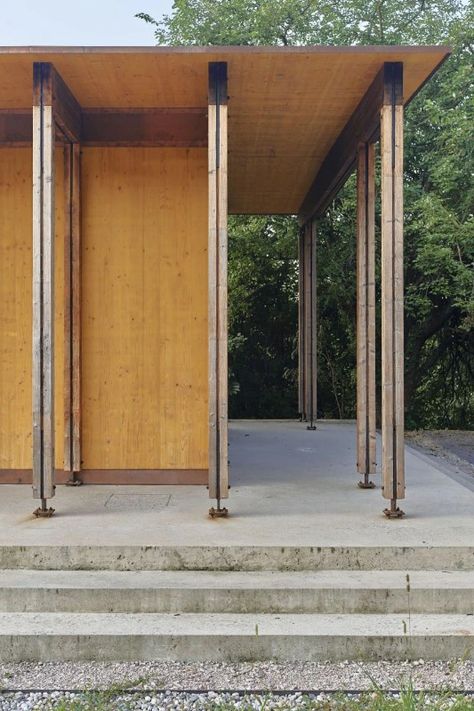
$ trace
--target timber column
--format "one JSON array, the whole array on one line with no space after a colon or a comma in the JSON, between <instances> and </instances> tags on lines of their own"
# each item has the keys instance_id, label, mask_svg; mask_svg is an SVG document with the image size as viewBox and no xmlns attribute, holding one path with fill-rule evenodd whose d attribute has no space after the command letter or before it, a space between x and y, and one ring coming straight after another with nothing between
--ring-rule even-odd
<instances>
[{"instance_id":1,"label":"timber column","mask_svg":"<svg viewBox=\"0 0 474 711\"><path fill-rule=\"evenodd\" d=\"M54 360L54 260L55 224L54 193L55 187L54 162L56 137L65 145L65 188L66 194L65 335L65 469L74 472L80 469L80 378L79 249L79 170L82 117L80 106L52 64L38 62L33 65L33 325L32 382L33 406L33 497L41 501L40 507L34 512L36 516L52 516L54 509L48 508L47 501L55 495Z\"/></svg>"},{"instance_id":2,"label":"timber column","mask_svg":"<svg viewBox=\"0 0 474 711\"><path fill-rule=\"evenodd\" d=\"M396 501L405 497L404 448L404 316L403 293L403 63L386 63L384 69L383 98L381 112L381 185L382 219L381 229L382 335L382 463L383 497L390 500L390 506L383 511L389 518L401 518L403 514Z\"/></svg>"},{"instance_id":3,"label":"timber column","mask_svg":"<svg viewBox=\"0 0 474 711\"><path fill-rule=\"evenodd\" d=\"M229 484L228 461L228 364L227 341L227 180L227 64L223 62L211 62L209 66L208 111L209 209L208 256L209 312L208 316L209 346L209 497L217 500L216 508L212 507L209 512L211 517L226 516L228 512L226 508L221 506L221 499L228 498Z\"/></svg>"},{"instance_id":4,"label":"timber column","mask_svg":"<svg viewBox=\"0 0 474 711\"><path fill-rule=\"evenodd\" d=\"M308 422L307 430L316 430L317 408L317 365L316 302L316 220L311 219L304 226L302 230L302 242L300 262L300 268L302 275L300 290L300 366L301 412L302 420Z\"/></svg>"},{"instance_id":5,"label":"timber column","mask_svg":"<svg viewBox=\"0 0 474 711\"><path fill-rule=\"evenodd\" d=\"M304 302L305 296L305 291L304 287L305 281L305 226L300 228L298 238L298 414L302 422L306 420L305 406L305 306Z\"/></svg>"},{"instance_id":6,"label":"timber column","mask_svg":"<svg viewBox=\"0 0 474 711\"><path fill-rule=\"evenodd\" d=\"M357 470L362 477L357 484L361 488L375 488L370 476L376 473L376 400L375 345L375 190L374 145L371 141L359 144L357 156Z\"/></svg>"},{"instance_id":7,"label":"timber column","mask_svg":"<svg viewBox=\"0 0 474 711\"><path fill-rule=\"evenodd\" d=\"M47 506L47 500L53 497L55 492L54 477L55 436L54 429L54 217L54 154L55 132L53 111L52 68L49 64L35 63L33 78L33 355L33 381L32 385L33 399L33 497L42 501L40 507L35 511L35 515L50 516L55 511Z\"/></svg>"},{"instance_id":8,"label":"timber column","mask_svg":"<svg viewBox=\"0 0 474 711\"><path fill-rule=\"evenodd\" d=\"M81 148L79 142L69 142L64 149L65 226L64 243L64 449L64 470L69 472L68 486L79 486L82 482L80 478L81 464L81 243L80 212L81 205L80 176Z\"/></svg>"}]
</instances>

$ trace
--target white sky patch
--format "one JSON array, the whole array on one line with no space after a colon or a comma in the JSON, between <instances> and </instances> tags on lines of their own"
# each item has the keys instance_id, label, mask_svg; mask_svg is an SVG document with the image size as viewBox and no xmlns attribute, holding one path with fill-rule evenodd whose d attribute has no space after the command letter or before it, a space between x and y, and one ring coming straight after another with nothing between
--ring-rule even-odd
<instances>
[{"instance_id":1,"label":"white sky patch","mask_svg":"<svg viewBox=\"0 0 474 711\"><path fill-rule=\"evenodd\" d=\"M0 26L0 45L18 46L23 45L68 45L89 46L112 45L155 45L153 26L133 16L139 12L147 12L158 19L165 13L170 13L172 6L172 0L78 0L74 2L68 0L0 0L1 21Z\"/></svg>"}]
</instances>

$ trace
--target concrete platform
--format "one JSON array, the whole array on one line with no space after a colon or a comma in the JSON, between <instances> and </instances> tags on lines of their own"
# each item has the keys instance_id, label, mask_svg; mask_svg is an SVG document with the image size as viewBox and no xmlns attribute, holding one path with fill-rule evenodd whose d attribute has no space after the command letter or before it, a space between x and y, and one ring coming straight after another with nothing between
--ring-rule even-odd
<instances>
[{"instance_id":1,"label":"concrete platform","mask_svg":"<svg viewBox=\"0 0 474 711\"><path fill-rule=\"evenodd\" d=\"M0 547L82 547L87 558L87 547L156 547L182 550L198 546L214 550L217 546L241 548L320 548L330 553L332 547L382 550L438 547L438 567L459 555L454 567L466 567L465 559L474 549L474 492L453 479L410 447L406 449L406 499L400 504L407 514L404 520L387 520L381 513L387 502L381 496L379 476L375 477L377 489L361 491L356 485L358 478L355 469L355 427L353 423L320 422L317 431L307 431L304 424L284 421L238 421L230 424L231 492L227 504L230 511L229 519L210 520L207 515L209 501L205 487L173 486L87 486L76 488L59 487L52 504L58 511L52 519L35 519L31 513L34 507L29 486L1 486L0 509L1 520ZM402 567L416 567L407 558ZM0 565L9 568L4 558Z\"/></svg>"},{"instance_id":2,"label":"concrete platform","mask_svg":"<svg viewBox=\"0 0 474 711\"><path fill-rule=\"evenodd\" d=\"M0 499L0 660L226 660L233 661L254 660L431 659L473 658L474 612L474 492L415 452L407 448L407 518L388 521L381 512L385 504L379 489L360 491L354 465L355 427L350 423L321 423L316 433L295 422L240 422L231 424L232 483L229 519L209 520L209 501L204 487L59 487L53 503L58 512L52 519L34 519L29 487L3 486Z\"/></svg>"}]
</instances>

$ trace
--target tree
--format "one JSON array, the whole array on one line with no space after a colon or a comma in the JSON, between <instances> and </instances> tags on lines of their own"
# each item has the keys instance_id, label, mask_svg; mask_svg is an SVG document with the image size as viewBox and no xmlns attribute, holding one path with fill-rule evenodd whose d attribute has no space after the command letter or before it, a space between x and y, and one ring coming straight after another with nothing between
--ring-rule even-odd
<instances>
[{"instance_id":1,"label":"tree","mask_svg":"<svg viewBox=\"0 0 474 711\"><path fill-rule=\"evenodd\" d=\"M157 43L171 45L266 44L421 44L452 43L453 56L410 105L406 117L405 165L406 389L407 425L415 427L474 427L474 298L473 279L474 247L473 128L474 124L473 45L474 10L471 0L419 0L410 4L390 0L224 0L175 0L172 13L159 21L144 13L139 16L153 25ZM230 360L233 386L230 405L232 416L286 416L296 411L296 226L293 218L240 217L230 220L229 282L230 286ZM319 407L326 416L345 417L354 416L355 392L355 182L351 178L319 224L318 265L318 313Z\"/></svg>"}]
</instances>

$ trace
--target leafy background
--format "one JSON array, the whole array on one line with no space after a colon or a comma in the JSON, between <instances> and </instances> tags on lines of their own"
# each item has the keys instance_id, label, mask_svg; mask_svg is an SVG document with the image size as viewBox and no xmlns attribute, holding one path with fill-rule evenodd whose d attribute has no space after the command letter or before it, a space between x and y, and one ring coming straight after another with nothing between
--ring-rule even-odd
<instances>
[{"instance_id":1,"label":"leafy background","mask_svg":"<svg viewBox=\"0 0 474 711\"><path fill-rule=\"evenodd\" d=\"M331 0L176 0L171 14L158 21L145 12L138 15L152 25L159 45L450 44L454 54L407 108L405 126L405 360L406 420L408 428L474 428L474 186L474 99L473 84L474 4L463 0ZM297 410L297 225L294 217L239 216L229 219L229 277L230 417L294 417ZM355 413L355 183L352 176L319 224L317 255L318 283L318 411L324 417L351 418ZM377 275L379 271L380 244L377 233ZM377 331L380 337L380 313Z\"/></svg>"}]
</instances>

